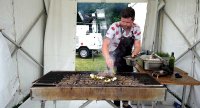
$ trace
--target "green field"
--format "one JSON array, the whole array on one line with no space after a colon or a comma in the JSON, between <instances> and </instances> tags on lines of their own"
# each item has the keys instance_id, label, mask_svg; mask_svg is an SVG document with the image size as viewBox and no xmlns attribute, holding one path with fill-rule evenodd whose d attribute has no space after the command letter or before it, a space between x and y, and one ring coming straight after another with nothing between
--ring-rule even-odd
<instances>
[{"instance_id":1,"label":"green field","mask_svg":"<svg viewBox=\"0 0 200 108\"><path fill-rule=\"evenodd\" d=\"M81 57L76 56L75 66L75 70L78 71L102 71L106 70L106 66L105 61L102 55L101 54L97 54L99 55L95 55L92 59L92 57L85 59L79 58Z\"/></svg>"}]
</instances>

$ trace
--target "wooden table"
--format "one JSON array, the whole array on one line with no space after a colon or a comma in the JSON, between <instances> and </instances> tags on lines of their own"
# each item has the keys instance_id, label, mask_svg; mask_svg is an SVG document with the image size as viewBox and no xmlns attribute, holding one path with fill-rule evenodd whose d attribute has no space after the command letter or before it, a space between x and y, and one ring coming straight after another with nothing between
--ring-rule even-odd
<instances>
[{"instance_id":1,"label":"wooden table","mask_svg":"<svg viewBox=\"0 0 200 108\"><path fill-rule=\"evenodd\" d=\"M185 102L186 86L188 85L192 86L196 86L200 85L200 81L197 80L187 75L189 74L179 68L177 66L176 68L175 66L173 75L169 75L164 77L157 77L159 78L153 77L162 84L169 85L183 85L182 101L181 104L182 102L182 108L185 108ZM147 73L151 75L152 73L152 71L145 70L137 64L135 65L137 66L135 66L138 71L138 72L143 73ZM179 73L182 77L183 78L177 78L175 77L175 73Z\"/></svg>"}]
</instances>

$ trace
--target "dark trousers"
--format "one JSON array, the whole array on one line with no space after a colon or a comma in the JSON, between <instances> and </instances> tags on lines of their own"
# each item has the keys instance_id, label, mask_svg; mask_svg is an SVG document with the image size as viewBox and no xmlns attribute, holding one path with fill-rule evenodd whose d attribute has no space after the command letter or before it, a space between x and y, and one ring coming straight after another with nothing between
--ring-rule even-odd
<instances>
[{"instance_id":1,"label":"dark trousers","mask_svg":"<svg viewBox=\"0 0 200 108\"><path fill-rule=\"evenodd\" d=\"M114 100L114 104L118 107L120 107L120 100ZM127 103L129 102L124 100L122 101L123 103L127 102Z\"/></svg>"},{"instance_id":2,"label":"dark trousers","mask_svg":"<svg viewBox=\"0 0 200 108\"><path fill-rule=\"evenodd\" d=\"M120 101L118 100L114 100L114 104L118 107L120 107Z\"/></svg>"},{"instance_id":3,"label":"dark trousers","mask_svg":"<svg viewBox=\"0 0 200 108\"><path fill-rule=\"evenodd\" d=\"M117 74L119 74L125 72L133 72L133 67L131 66L127 66L123 67L124 66L120 67L117 67ZM114 104L118 107L120 107L120 100L114 100ZM125 102L129 102L124 100L123 99L123 103Z\"/></svg>"}]
</instances>

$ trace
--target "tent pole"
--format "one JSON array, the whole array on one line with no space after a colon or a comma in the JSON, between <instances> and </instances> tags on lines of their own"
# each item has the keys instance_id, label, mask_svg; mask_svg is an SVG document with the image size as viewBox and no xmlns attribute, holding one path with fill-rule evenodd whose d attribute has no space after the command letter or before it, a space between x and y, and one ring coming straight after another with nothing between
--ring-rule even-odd
<instances>
[{"instance_id":1,"label":"tent pole","mask_svg":"<svg viewBox=\"0 0 200 108\"><path fill-rule=\"evenodd\" d=\"M19 46L21 46L21 45L27 37L30 32L32 29L36 24L41 17L45 12L45 10L42 10L34 22L29 29L25 34L25 35L21 37L23 37L19 42ZM12 51L11 56L13 56L15 52L16 52L19 47L17 47Z\"/></svg>"},{"instance_id":2,"label":"tent pole","mask_svg":"<svg viewBox=\"0 0 200 108\"><path fill-rule=\"evenodd\" d=\"M198 41L193 45L189 48L187 49L189 50L187 50L179 56L176 60L177 61L188 52L194 48L194 47L200 43L200 40ZM197 58L199 59L198 56Z\"/></svg>"},{"instance_id":3,"label":"tent pole","mask_svg":"<svg viewBox=\"0 0 200 108\"><path fill-rule=\"evenodd\" d=\"M182 99L179 97L166 86L164 87L166 87L168 92L175 97L178 101L182 102ZM184 106L187 108L191 108L188 104L184 103Z\"/></svg>"},{"instance_id":4,"label":"tent pole","mask_svg":"<svg viewBox=\"0 0 200 108\"><path fill-rule=\"evenodd\" d=\"M160 8L158 19L159 17L157 31L158 31L157 34L157 38L155 42L156 42L156 51L159 52L161 51L162 37L163 21L163 19L164 13L163 15L164 8L163 10L164 6L161 10Z\"/></svg>"},{"instance_id":5,"label":"tent pole","mask_svg":"<svg viewBox=\"0 0 200 108\"><path fill-rule=\"evenodd\" d=\"M19 45L10 38L2 31L1 30L2 35L12 43L17 47L29 57L36 63L41 67L44 68L44 66L42 65L35 59L26 51Z\"/></svg>"},{"instance_id":6,"label":"tent pole","mask_svg":"<svg viewBox=\"0 0 200 108\"><path fill-rule=\"evenodd\" d=\"M13 106L13 108L17 108L21 106L29 97L30 99L30 93L24 97L17 105Z\"/></svg>"},{"instance_id":7,"label":"tent pole","mask_svg":"<svg viewBox=\"0 0 200 108\"><path fill-rule=\"evenodd\" d=\"M189 41L188 41L186 37L182 32L177 26L173 20L171 18L165 10L164 13L169 19L179 32L185 40L189 47L191 47L192 46ZM196 56L200 63L200 57L196 51L197 50L193 50L192 48L191 52L192 51L195 56Z\"/></svg>"}]
</instances>

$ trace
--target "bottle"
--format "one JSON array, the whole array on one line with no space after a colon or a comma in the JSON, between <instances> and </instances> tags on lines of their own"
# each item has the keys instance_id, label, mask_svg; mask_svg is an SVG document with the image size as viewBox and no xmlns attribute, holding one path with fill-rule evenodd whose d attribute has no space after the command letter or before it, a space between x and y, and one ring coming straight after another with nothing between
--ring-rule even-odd
<instances>
[{"instance_id":1,"label":"bottle","mask_svg":"<svg viewBox=\"0 0 200 108\"><path fill-rule=\"evenodd\" d=\"M150 52L148 49L146 52L146 55L151 55L149 54Z\"/></svg>"},{"instance_id":2,"label":"bottle","mask_svg":"<svg viewBox=\"0 0 200 108\"><path fill-rule=\"evenodd\" d=\"M174 52L172 52L170 57L169 60L169 68L171 72L168 74L173 74L174 70L175 61Z\"/></svg>"}]
</instances>

